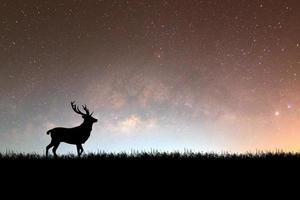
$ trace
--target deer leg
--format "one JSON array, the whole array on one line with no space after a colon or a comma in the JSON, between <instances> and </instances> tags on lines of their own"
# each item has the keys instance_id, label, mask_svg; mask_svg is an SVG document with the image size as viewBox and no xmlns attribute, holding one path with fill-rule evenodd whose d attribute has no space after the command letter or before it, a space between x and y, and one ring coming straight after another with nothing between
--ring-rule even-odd
<instances>
[{"instance_id":1,"label":"deer leg","mask_svg":"<svg viewBox=\"0 0 300 200\"><path fill-rule=\"evenodd\" d=\"M81 149L81 155L84 151L84 150L82 146L83 145L80 145Z\"/></svg>"},{"instance_id":2,"label":"deer leg","mask_svg":"<svg viewBox=\"0 0 300 200\"><path fill-rule=\"evenodd\" d=\"M52 141L51 142L46 148L46 157L48 157L48 153L49 149L53 147L54 145Z\"/></svg>"},{"instance_id":3,"label":"deer leg","mask_svg":"<svg viewBox=\"0 0 300 200\"><path fill-rule=\"evenodd\" d=\"M58 157L57 156L56 152L58 147L60 143L58 142L59 143L55 143L54 146L53 151L52 149L54 156L54 157Z\"/></svg>"},{"instance_id":4,"label":"deer leg","mask_svg":"<svg viewBox=\"0 0 300 200\"><path fill-rule=\"evenodd\" d=\"M80 145L79 144L75 145L77 146L77 152L79 158L81 155L80 149Z\"/></svg>"},{"instance_id":5,"label":"deer leg","mask_svg":"<svg viewBox=\"0 0 300 200\"><path fill-rule=\"evenodd\" d=\"M83 152L83 149L81 144L77 144L77 151L79 158Z\"/></svg>"}]
</instances>

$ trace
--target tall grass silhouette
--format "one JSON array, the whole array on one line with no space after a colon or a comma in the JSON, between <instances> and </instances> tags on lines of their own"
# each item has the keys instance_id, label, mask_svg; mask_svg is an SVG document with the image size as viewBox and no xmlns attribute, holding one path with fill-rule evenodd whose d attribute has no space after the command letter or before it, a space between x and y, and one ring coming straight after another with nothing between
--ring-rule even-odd
<instances>
[{"instance_id":1,"label":"tall grass silhouette","mask_svg":"<svg viewBox=\"0 0 300 200\"><path fill-rule=\"evenodd\" d=\"M43 155L37 154L15 153L11 152L0 154L0 160L42 160L40 161L47 160L49 161L54 160L79 160L104 161L117 160L124 161L128 160L145 161L145 160L152 161L160 160L181 161L208 161L229 160L236 161L251 160L300 160L300 153L294 152L288 152L288 153L280 151L272 152L268 152L246 153L242 154L234 153L223 153L219 154L215 153L195 153L190 151L182 153L180 152L158 152L160 151L142 152L135 151L130 153L110 153L104 152L84 154L81 158L73 154L63 155L57 157L51 156L47 157Z\"/></svg>"}]
</instances>

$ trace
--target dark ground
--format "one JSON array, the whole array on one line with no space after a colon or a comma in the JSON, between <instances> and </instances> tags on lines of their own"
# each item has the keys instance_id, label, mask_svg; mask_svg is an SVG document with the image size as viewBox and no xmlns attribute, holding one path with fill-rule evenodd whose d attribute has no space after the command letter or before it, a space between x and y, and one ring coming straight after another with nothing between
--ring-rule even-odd
<instances>
[{"instance_id":1,"label":"dark ground","mask_svg":"<svg viewBox=\"0 0 300 200\"><path fill-rule=\"evenodd\" d=\"M148 196L163 192L169 196L171 194L177 197L179 192L183 192L185 197L190 194L202 197L204 191L208 192L209 197L228 194L239 194L240 192L247 195L265 192L269 195L282 191L285 195L290 194L284 192L283 188L287 188L291 191L297 191L290 186L298 187L297 181L300 180L300 153L267 153L238 155L230 154L200 154L188 153L184 154L176 153L155 153L139 153L130 155L126 154L88 154L80 158L74 155L59 156L58 158L51 157L47 158L41 155L29 154L15 154L11 153L7 155L0 154L0 159L1 181L4 185L14 189L13 194L19 194L15 188L21 188L30 187L26 191L36 191L36 188L42 188L46 193L58 195L59 191L64 193L76 195L83 194L85 195L90 194L102 195L106 192L111 196L129 194L137 194L141 191ZM72 188L66 191L67 186ZM266 189L270 185L272 189ZM84 193L84 189L89 192ZM212 188L214 192L209 192ZM109 191L113 188L113 192Z\"/></svg>"}]
</instances>

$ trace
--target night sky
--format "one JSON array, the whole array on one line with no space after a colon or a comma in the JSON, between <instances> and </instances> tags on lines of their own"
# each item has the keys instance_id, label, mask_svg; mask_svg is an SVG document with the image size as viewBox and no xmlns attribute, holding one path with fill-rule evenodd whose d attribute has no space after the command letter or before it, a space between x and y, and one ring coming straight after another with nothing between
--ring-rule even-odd
<instances>
[{"instance_id":1,"label":"night sky","mask_svg":"<svg viewBox=\"0 0 300 200\"><path fill-rule=\"evenodd\" d=\"M95 124L91 137L84 146L87 152L110 151L148 150L153 149L161 150L230 151L237 152L280 149L287 151L300 150L300 0L119 0L1 0L0 7L0 151L33 152L43 153L46 145L50 142L50 137L46 135L46 131L57 126L70 127L79 125L82 121L81 117L72 111L70 103L74 99L79 104L87 104L90 110L94 111L99 123ZM75 152L75 146L61 145L58 152Z\"/></svg>"}]
</instances>

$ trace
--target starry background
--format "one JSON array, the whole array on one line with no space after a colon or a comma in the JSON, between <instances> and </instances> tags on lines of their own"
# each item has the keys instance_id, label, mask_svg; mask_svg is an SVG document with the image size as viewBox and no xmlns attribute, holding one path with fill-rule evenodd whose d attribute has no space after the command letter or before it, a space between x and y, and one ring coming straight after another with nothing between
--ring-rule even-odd
<instances>
[{"instance_id":1,"label":"starry background","mask_svg":"<svg viewBox=\"0 0 300 200\"><path fill-rule=\"evenodd\" d=\"M121 0L1 0L0 7L0 151L35 152L43 152L50 139L46 131L57 126L72 127L80 124L83 120L71 110L70 101L76 100L78 104L87 104L100 121L95 125L91 138L85 145L86 151L120 151L157 149L162 150L178 150L191 149L197 151L247 151L280 149L287 151L300 150L300 1L294 0ZM59 152L75 152L75 147L61 144Z\"/></svg>"}]
</instances>

